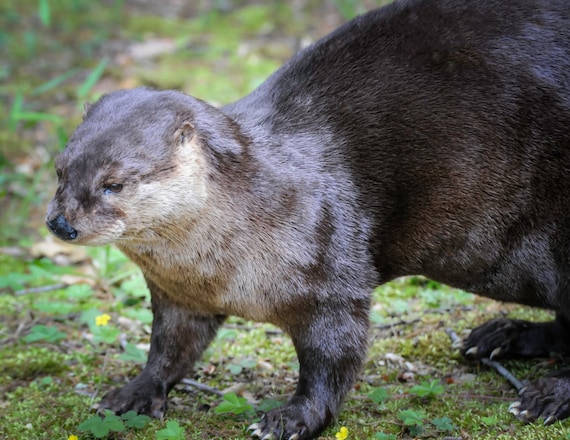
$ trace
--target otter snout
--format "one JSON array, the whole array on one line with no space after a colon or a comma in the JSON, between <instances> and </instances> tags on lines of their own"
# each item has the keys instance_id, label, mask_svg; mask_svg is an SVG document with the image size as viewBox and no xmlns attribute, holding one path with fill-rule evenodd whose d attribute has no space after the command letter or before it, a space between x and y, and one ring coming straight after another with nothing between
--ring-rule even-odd
<instances>
[{"instance_id":1,"label":"otter snout","mask_svg":"<svg viewBox=\"0 0 570 440\"><path fill-rule=\"evenodd\" d=\"M62 214L61 214L56 217L52 219L48 219L46 222L48 229L55 235L59 238L66 241L73 240L77 237L77 230L70 225Z\"/></svg>"}]
</instances>

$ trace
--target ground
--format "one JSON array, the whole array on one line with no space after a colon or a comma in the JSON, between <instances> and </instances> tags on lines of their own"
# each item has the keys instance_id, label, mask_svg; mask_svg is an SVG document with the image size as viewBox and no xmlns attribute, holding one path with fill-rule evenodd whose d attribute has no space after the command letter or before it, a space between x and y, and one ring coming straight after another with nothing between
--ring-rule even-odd
<instances>
[{"instance_id":1,"label":"ground","mask_svg":"<svg viewBox=\"0 0 570 440\"><path fill-rule=\"evenodd\" d=\"M13 440L87 438L100 432L93 425L91 406L108 390L127 381L140 371L148 349L151 320L148 293L138 269L113 247L82 249L53 241L43 226L45 207L55 187L53 159L81 118L83 103L112 90L140 85L179 89L216 104L225 104L249 92L298 49L335 28L340 22L381 2L296 0L292 2L218 1L185 2L180 0L145 1L29 0L0 3L0 108L5 116L0 122L0 413L0 438ZM321 438L377 439L406 438L488 439L570 439L569 422L522 424L508 412L508 405L516 400L516 391L500 374L479 364L468 364L453 347L446 329L451 328L460 335L486 320L503 315L536 320L551 319L547 312L488 301L419 277L397 280L376 290L369 359L348 399L338 420ZM231 318L183 385L172 391L167 419L130 428L127 421L107 419L107 429L125 429L105 436L124 439L174 438L203 439L248 439L247 427L266 409L285 400L294 390L299 367L289 337L274 327ZM560 358L503 362L520 379L533 379L562 366Z\"/></svg>"}]
</instances>

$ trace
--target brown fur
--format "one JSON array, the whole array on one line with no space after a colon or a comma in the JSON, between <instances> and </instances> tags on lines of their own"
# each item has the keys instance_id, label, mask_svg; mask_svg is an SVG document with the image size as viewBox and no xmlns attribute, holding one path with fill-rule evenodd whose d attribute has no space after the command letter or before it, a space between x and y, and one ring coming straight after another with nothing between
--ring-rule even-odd
<instances>
[{"instance_id":1,"label":"brown fur","mask_svg":"<svg viewBox=\"0 0 570 440\"><path fill-rule=\"evenodd\" d=\"M370 293L377 284L401 275L420 274L482 295L556 310L556 321L536 324L509 320L492 321L471 333L463 350L467 356L540 356L551 351L570 352L570 231L570 9L564 0L477 0L403 0L353 20L294 57L251 94L219 110L181 92L140 89L111 93L87 108L85 118L56 162L60 185L48 209L47 226L63 240L88 245L114 243L141 268L151 291L154 318L149 360L141 374L124 387L106 394L99 406L121 413L132 409L159 417L166 411L167 394L201 355L228 314L276 324L290 334L300 360L300 378L296 393L285 406L268 413L253 429L256 436L295 439L314 438L337 416L343 398L353 385L366 353ZM532 384L522 396L517 416L525 421L543 417L549 421L570 416L570 400L557 390L570 388L570 376L564 374Z\"/></svg>"}]
</instances>

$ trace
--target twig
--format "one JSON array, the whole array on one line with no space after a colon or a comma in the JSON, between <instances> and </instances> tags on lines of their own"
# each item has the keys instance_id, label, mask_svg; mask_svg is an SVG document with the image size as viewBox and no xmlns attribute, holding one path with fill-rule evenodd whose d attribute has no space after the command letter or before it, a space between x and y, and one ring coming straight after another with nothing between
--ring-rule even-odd
<instances>
[{"instance_id":1,"label":"twig","mask_svg":"<svg viewBox=\"0 0 570 440\"><path fill-rule=\"evenodd\" d=\"M393 323L373 325L372 328L376 330L386 330L397 326L410 325L414 324L421 321L421 318L413 318L415 319L406 320L402 319ZM472 307L466 306L462 306L458 307L449 307L434 309L427 310L421 313L423 315L430 314L435 315L448 313L454 310L468 311L472 310ZM450 330L449 328L445 331Z\"/></svg>"},{"instance_id":2,"label":"twig","mask_svg":"<svg viewBox=\"0 0 570 440\"><path fill-rule=\"evenodd\" d=\"M498 362L492 360L488 358L483 358L479 360L484 364L494 369L501 375L516 389L519 394L525 387L521 381L520 381L511 373L503 366Z\"/></svg>"},{"instance_id":3,"label":"twig","mask_svg":"<svg viewBox=\"0 0 570 440\"><path fill-rule=\"evenodd\" d=\"M201 391L216 395L222 397L223 397L223 393L219 390L215 388L190 379L184 379L180 380L180 383L188 386L193 387Z\"/></svg>"},{"instance_id":4,"label":"twig","mask_svg":"<svg viewBox=\"0 0 570 440\"><path fill-rule=\"evenodd\" d=\"M494 369L502 376L520 393L525 387L521 381L519 380L499 362L492 360L488 358L481 358L480 362L489 367ZM458 347L461 343L461 339L456 333L456 332L449 328L446 328L445 330L451 340L454 347Z\"/></svg>"},{"instance_id":5,"label":"twig","mask_svg":"<svg viewBox=\"0 0 570 440\"><path fill-rule=\"evenodd\" d=\"M57 283L59 284L54 284L45 286L41 286L32 288L24 289L15 292L15 296L20 296L28 294L32 294L43 293L64 288L68 285L63 283Z\"/></svg>"},{"instance_id":6,"label":"twig","mask_svg":"<svg viewBox=\"0 0 570 440\"><path fill-rule=\"evenodd\" d=\"M452 344L454 347L459 345L461 343L461 339L454 330L450 328L446 328L445 330L446 334L450 337Z\"/></svg>"},{"instance_id":7,"label":"twig","mask_svg":"<svg viewBox=\"0 0 570 440\"><path fill-rule=\"evenodd\" d=\"M408 325L414 324L421 321L420 317L415 319L409 320L402 320L395 322L387 324L383 324L373 325L372 328L376 330L385 330L390 329L394 327Z\"/></svg>"}]
</instances>

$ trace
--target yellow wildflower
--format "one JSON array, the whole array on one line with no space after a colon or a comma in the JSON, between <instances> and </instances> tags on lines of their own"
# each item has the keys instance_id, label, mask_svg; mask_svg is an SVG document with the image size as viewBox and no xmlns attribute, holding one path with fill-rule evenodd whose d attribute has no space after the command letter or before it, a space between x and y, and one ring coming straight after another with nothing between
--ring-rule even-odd
<instances>
[{"instance_id":1,"label":"yellow wildflower","mask_svg":"<svg viewBox=\"0 0 570 440\"><path fill-rule=\"evenodd\" d=\"M69 435L68 440L78 440L78 437L75 435Z\"/></svg>"},{"instance_id":2,"label":"yellow wildflower","mask_svg":"<svg viewBox=\"0 0 570 440\"><path fill-rule=\"evenodd\" d=\"M346 440L348 437L348 430L346 427L342 426L339 431L339 432L336 433L335 436L337 440Z\"/></svg>"},{"instance_id":3,"label":"yellow wildflower","mask_svg":"<svg viewBox=\"0 0 570 440\"><path fill-rule=\"evenodd\" d=\"M95 318L95 322L96 326L106 326L111 319L111 316L105 313L105 314L100 315Z\"/></svg>"}]
</instances>

